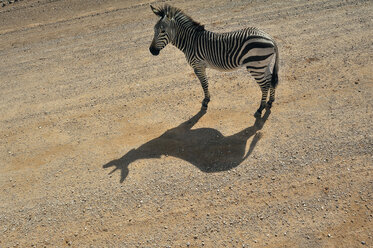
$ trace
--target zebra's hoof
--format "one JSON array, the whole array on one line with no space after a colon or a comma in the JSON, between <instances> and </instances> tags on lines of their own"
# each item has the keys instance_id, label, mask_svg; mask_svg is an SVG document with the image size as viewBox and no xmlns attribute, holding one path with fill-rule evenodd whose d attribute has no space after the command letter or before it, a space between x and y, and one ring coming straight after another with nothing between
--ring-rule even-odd
<instances>
[{"instance_id":1,"label":"zebra's hoof","mask_svg":"<svg viewBox=\"0 0 373 248\"><path fill-rule=\"evenodd\" d=\"M204 99L202 102L202 108L200 109L205 110L206 110L208 106L208 104L210 100L208 99Z\"/></svg>"}]
</instances>

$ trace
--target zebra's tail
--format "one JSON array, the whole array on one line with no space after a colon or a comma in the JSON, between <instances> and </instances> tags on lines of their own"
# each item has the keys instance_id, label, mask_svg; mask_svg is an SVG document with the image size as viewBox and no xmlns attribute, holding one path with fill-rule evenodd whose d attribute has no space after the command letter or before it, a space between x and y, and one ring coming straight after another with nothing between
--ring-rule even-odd
<instances>
[{"instance_id":1,"label":"zebra's tail","mask_svg":"<svg viewBox=\"0 0 373 248\"><path fill-rule=\"evenodd\" d=\"M278 84L278 76L279 64L278 66L279 62L279 54L277 45L275 43L275 51L276 53L275 62L272 75L271 86L275 89Z\"/></svg>"}]
</instances>

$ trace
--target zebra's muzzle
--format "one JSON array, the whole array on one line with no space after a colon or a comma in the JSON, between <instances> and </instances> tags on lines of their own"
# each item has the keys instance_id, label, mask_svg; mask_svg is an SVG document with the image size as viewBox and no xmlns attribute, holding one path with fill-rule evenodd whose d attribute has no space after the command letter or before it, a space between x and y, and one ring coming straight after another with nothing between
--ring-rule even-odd
<instances>
[{"instance_id":1,"label":"zebra's muzzle","mask_svg":"<svg viewBox=\"0 0 373 248\"><path fill-rule=\"evenodd\" d=\"M156 56L159 55L160 52L161 51L151 46L149 49L152 55Z\"/></svg>"}]
</instances>

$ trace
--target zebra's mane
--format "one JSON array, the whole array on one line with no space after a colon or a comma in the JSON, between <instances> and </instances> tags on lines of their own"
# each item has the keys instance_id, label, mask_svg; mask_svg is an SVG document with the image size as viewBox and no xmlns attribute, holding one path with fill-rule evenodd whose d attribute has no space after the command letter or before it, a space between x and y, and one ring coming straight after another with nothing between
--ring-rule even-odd
<instances>
[{"instance_id":1,"label":"zebra's mane","mask_svg":"<svg viewBox=\"0 0 373 248\"><path fill-rule=\"evenodd\" d=\"M183 11L175 7L165 4L164 6L159 8L158 10L160 15L163 16L167 15L166 16L172 19L173 18L181 24L185 25L186 27L190 27L196 30L197 31L203 31L205 30L204 26L197 22L193 20L190 16L186 15Z\"/></svg>"}]
</instances>

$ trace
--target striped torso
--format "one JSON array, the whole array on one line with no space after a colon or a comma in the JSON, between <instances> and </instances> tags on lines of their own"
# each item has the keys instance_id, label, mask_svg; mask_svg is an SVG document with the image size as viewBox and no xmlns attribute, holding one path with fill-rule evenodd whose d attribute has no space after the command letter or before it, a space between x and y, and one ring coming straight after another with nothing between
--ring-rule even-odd
<instances>
[{"instance_id":1,"label":"striped torso","mask_svg":"<svg viewBox=\"0 0 373 248\"><path fill-rule=\"evenodd\" d=\"M272 58L272 56L275 52L274 48L275 44L272 38L264 32L256 28L248 28L242 30L226 33L215 33L207 31L201 32L196 34L194 45L191 47L189 62L192 64L196 62L201 63L208 67L220 70L231 70L244 65L249 66L260 66L266 63L268 64L268 60Z\"/></svg>"}]
</instances>

